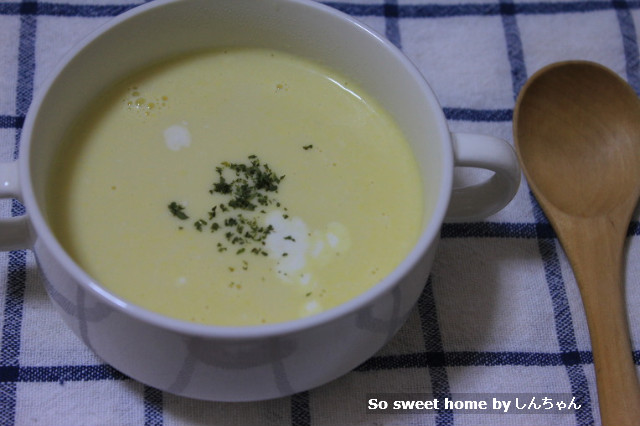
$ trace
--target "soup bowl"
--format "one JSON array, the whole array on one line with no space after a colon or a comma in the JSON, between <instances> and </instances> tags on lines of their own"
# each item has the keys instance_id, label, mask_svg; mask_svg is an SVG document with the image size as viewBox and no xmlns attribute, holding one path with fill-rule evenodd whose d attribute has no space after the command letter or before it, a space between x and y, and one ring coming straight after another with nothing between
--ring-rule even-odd
<instances>
[{"instance_id":1,"label":"soup bowl","mask_svg":"<svg viewBox=\"0 0 640 426\"><path fill-rule=\"evenodd\" d=\"M18 198L26 208L27 215L0 219L0 250L33 249L50 299L72 331L103 360L131 378L167 392L199 399L222 401L250 401L280 397L314 388L349 372L377 352L401 328L424 288L437 247L440 228L444 221L472 221L493 214L505 206L517 191L521 174L513 151L507 142L488 136L451 133L434 93L418 70L396 47L353 18L330 7L308 0L157 0L119 15L74 48L36 93L22 130L20 158L16 162L0 164L0 198ZM47 219L47 183L67 128L96 95L126 74L164 58L197 50L247 46L277 49L315 61L358 82L394 117L412 148L420 170L425 200L423 225L413 249L396 268L367 291L332 309L300 319L256 326L213 326L179 320L142 308L109 291L79 266L57 239ZM453 188L454 167L476 167L492 171L490 178L464 188Z\"/></svg>"}]
</instances>

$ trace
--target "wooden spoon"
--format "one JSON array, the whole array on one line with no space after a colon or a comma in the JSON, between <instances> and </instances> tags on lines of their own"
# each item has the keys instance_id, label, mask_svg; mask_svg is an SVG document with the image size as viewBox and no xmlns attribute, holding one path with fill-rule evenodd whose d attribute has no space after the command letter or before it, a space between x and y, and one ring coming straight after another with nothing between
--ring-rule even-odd
<instances>
[{"instance_id":1,"label":"wooden spoon","mask_svg":"<svg viewBox=\"0 0 640 426\"><path fill-rule=\"evenodd\" d=\"M514 113L514 139L519 160L530 187L554 229L572 266L582 297L591 338L602 424L613 426L640 425L640 388L633 360L626 314L623 280L623 251L629 223L640 194L640 101L630 86L616 74L601 65L580 61L569 61L551 65L537 72L521 90Z\"/></svg>"}]
</instances>

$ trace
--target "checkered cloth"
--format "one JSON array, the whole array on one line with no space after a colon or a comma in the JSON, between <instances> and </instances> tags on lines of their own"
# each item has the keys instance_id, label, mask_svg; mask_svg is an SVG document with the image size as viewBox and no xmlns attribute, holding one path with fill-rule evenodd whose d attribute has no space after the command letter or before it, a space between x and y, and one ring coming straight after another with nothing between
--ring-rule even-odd
<instances>
[{"instance_id":1,"label":"checkered cloth","mask_svg":"<svg viewBox=\"0 0 640 426\"><path fill-rule=\"evenodd\" d=\"M481 222L443 225L439 252L422 297L405 326L385 348L349 374L325 386L285 398L257 403L216 403L196 401L164 393L132 380L102 362L69 331L48 302L41 274L30 251L0 252L0 425L310 425L600 425L593 363L586 320L576 284L564 253L524 180L513 202L502 212ZM453 131L487 133L512 141L511 121L515 98L528 76L547 63L568 59L587 59L607 65L640 90L640 71L637 24L640 17L640 1L435 0L354 0L328 4L360 19L401 48L424 73L440 100ZM94 28L137 4L122 0L0 1L0 161L9 162L18 156L20 133L33 93L63 54ZM440 398L482 395L564 394L579 400L580 409L569 413L533 414L462 413L451 410L401 414L367 409L370 396L391 393L415 393ZM637 210L629 230L626 274L628 303L636 364L640 363L640 230ZM17 201L5 200L0 201L0 216L7 217L24 213Z\"/></svg>"}]
</instances>

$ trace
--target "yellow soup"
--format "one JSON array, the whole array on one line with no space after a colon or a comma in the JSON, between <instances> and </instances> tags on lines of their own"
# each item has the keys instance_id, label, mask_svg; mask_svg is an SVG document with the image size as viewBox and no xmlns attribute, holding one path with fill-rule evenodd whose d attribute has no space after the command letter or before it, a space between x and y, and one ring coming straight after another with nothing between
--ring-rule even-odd
<instances>
[{"instance_id":1,"label":"yellow soup","mask_svg":"<svg viewBox=\"0 0 640 426\"><path fill-rule=\"evenodd\" d=\"M245 325L286 321L326 310L359 295L392 271L414 246L422 225L423 193L417 165L406 139L389 115L353 82L303 59L280 52L246 48L194 54L159 64L127 77L94 100L68 134L52 176L48 202L49 221L61 243L84 269L105 287L126 300L168 316L206 324Z\"/></svg>"}]
</instances>

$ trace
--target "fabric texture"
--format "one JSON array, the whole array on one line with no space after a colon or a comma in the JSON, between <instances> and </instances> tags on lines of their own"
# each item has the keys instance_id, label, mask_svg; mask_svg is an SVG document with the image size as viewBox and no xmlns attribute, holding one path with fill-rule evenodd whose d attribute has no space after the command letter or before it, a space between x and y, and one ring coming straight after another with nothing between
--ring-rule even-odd
<instances>
[{"instance_id":1,"label":"fabric texture","mask_svg":"<svg viewBox=\"0 0 640 426\"><path fill-rule=\"evenodd\" d=\"M198 401L167 394L138 383L103 363L68 330L49 302L32 251L0 252L0 425L124 425L421 425L600 425L596 384L588 331L580 297L569 263L524 178L515 199L501 212L481 222L443 225L438 255L423 293L409 320L388 345L349 374L325 386L285 398L254 403L219 403ZM452 130L488 134L512 141L512 115L516 96L528 77L544 65L565 59L584 59L598 62L617 72L638 91L640 87L638 32L640 9L639 1L438 0L354 0L326 3L355 17L399 46L424 74L439 98ZM18 1L0 0L0 162L11 162L19 155L20 132L33 94L66 51L95 28L140 2L116 0ZM566 395L581 405L572 412L503 414L493 411L469 413L448 409L402 413L368 409L368 400L378 394L422 394L443 400L461 395L511 398L533 394ZM628 231L625 279L635 363L640 364L640 230L637 209ZM0 215L6 217L24 214L24 208L16 200L1 200Z\"/></svg>"}]
</instances>

